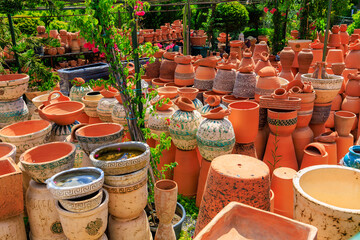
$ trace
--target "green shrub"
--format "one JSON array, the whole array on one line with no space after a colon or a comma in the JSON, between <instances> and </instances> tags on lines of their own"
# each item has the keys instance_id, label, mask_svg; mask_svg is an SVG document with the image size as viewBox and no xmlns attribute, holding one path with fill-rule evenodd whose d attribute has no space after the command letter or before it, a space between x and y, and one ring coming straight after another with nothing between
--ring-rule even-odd
<instances>
[{"instance_id":1,"label":"green shrub","mask_svg":"<svg viewBox=\"0 0 360 240\"><path fill-rule=\"evenodd\" d=\"M29 35L36 35L37 33L36 29L39 24L40 26L40 22L39 19L35 18L13 18L14 24L17 29L24 34Z\"/></svg>"},{"instance_id":2,"label":"green shrub","mask_svg":"<svg viewBox=\"0 0 360 240\"><path fill-rule=\"evenodd\" d=\"M258 31L256 29L252 28L251 29L247 28L243 31L243 33L245 38L246 38L250 36L255 37L255 38L259 36L260 35L272 36L274 32L273 29L267 28L259 28Z\"/></svg>"},{"instance_id":3,"label":"green shrub","mask_svg":"<svg viewBox=\"0 0 360 240\"><path fill-rule=\"evenodd\" d=\"M353 34L354 30L355 29L360 28L360 11L359 11L355 14L353 14L352 19L353 17L353 22L352 24L348 26L347 32L350 34Z\"/></svg>"},{"instance_id":4,"label":"green shrub","mask_svg":"<svg viewBox=\"0 0 360 240\"><path fill-rule=\"evenodd\" d=\"M49 24L49 29L52 30L61 30L63 29L68 30L68 23L63 21L55 20L53 21Z\"/></svg>"}]
</instances>

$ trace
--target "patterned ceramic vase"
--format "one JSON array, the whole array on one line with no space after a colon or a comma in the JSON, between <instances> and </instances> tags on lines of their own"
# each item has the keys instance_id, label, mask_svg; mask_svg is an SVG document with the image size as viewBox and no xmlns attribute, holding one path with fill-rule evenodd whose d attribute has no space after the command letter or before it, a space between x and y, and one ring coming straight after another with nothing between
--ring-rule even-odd
<instances>
[{"instance_id":1,"label":"patterned ceramic vase","mask_svg":"<svg viewBox=\"0 0 360 240\"><path fill-rule=\"evenodd\" d=\"M183 150L192 150L196 148L197 144L196 137L196 133L200 124L201 116L199 112L195 110L195 107L193 103L190 99L179 97L175 103L180 108L170 117L170 124L169 128L170 134L175 145L178 149Z\"/></svg>"},{"instance_id":2,"label":"patterned ceramic vase","mask_svg":"<svg viewBox=\"0 0 360 240\"><path fill-rule=\"evenodd\" d=\"M71 131L72 127L80 123L81 122L76 121L72 124L66 125L59 125L55 123L52 126L50 140L50 142L63 141L71 134Z\"/></svg>"},{"instance_id":3,"label":"patterned ceramic vase","mask_svg":"<svg viewBox=\"0 0 360 240\"><path fill-rule=\"evenodd\" d=\"M191 101L193 102L196 109L196 110L200 111L202 109L203 105L203 104L199 99L195 98L195 99Z\"/></svg>"},{"instance_id":4,"label":"patterned ceramic vase","mask_svg":"<svg viewBox=\"0 0 360 240\"><path fill-rule=\"evenodd\" d=\"M113 108L117 102L117 99L113 97L111 98L107 98L103 97L105 98L100 99L97 106L97 114L101 121L106 122L112 122L112 112Z\"/></svg>"},{"instance_id":5,"label":"patterned ceramic vase","mask_svg":"<svg viewBox=\"0 0 360 240\"><path fill-rule=\"evenodd\" d=\"M22 98L21 97L16 100L11 101L7 102L0 102L0 128L4 127L7 125L18 122L24 121L28 119L29 111L27 106Z\"/></svg>"},{"instance_id":6,"label":"patterned ceramic vase","mask_svg":"<svg viewBox=\"0 0 360 240\"><path fill-rule=\"evenodd\" d=\"M9 74L5 75L1 75L0 78L0 100L1 102L8 101L13 101L19 99L26 91L28 87L29 76L25 74Z\"/></svg>"},{"instance_id":7,"label":"patterned ceramic vase","mask_svg":"<svg viewBox=\"0 0 360 240\"><path fill-rule=\"evenodd\" d=\"M196 135L197 143L201 156L205 159L211 161L215 158L222 155L229 154L232 152L235 142L235 135L233 127L230 121L224 117L229 115L231 111L219 107L212 110L202 116L206 118L200 125Z\"/></svg>"},{"instance_id":8,"label":"patterned ceramic vase","mask_svg":"<svg viewBox=\"0 0 360 240\"><path fill-rule=\"evenodd\" d=\"M126 115L124 107L121 103L117 102L113 107L111 115L112 121L112 122L120 124L124 126L124 128L126 124L127 125Z\"/></svg>"},{"instance_id":9,"label":"patterned ceramic vase","mask_svg":"<svg viewBox=\"0 0 360 240\"><path fill-rule=\"evenodd\" d=\"M156 134L159 135L163 132L168 133L169 133L169 126L170 120L172 116L176 111L175 112L174 108L169 108L169 109L162 111L158 110L155 112L151 114L150 112L149 116L148 127L150 128L151 132Z\"/></svg>"},{"instance_id":10,"label":"patterned ceramic vase","mask_svg":"<svg viewBox=\"0 0 360 240\"><path fill-rule=\"evenodd\" d=\"M81 102L83 97L87 94L85 93L91 92L92 90L89 86L83 87L85 86L79 86L73 85L70 90L69 96L72 102L73 101L77 101Z\"/></svg>"},{"instance_id":11,"label":"patterned ceramic vase","mask_svg":"<svg viewBox=\"0 0 360 240\"><path fill-rule=\"evenodd\" d=\"M216 68L218 69L218 70L215 77L213 87L213 91L217 93L226 94L230 94L233 90L236 78L236 72L233 68L236 66L232 64L228 64L226 65L222 65Z\"/></svg>"}]
</instances>

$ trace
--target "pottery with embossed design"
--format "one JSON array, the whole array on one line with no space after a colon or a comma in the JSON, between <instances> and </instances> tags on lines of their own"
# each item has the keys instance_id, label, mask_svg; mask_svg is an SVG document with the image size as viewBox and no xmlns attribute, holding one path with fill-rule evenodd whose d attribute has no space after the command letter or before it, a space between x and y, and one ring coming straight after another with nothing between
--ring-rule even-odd
<instances>
[{"instance_id":1,"label":"pottery with embossed design","mask_svg":"<svg viewBox=\"0 0 360 240\"><path fill-rule=\"evenodd\" d=\"M219 107L214 109L203 115L202 115L205 119L200 125L196 134L197 143L201 156L205 159L211 161L215 158L222 155L231 153L233 149L235 142L235 135L233 127L231 123L228 119L225 119L226 116L230 115L230 110Z\"/></svg>"},{"instance_id":2,"label":"pottery with embossed design","mask_svg":"<svg viewBox=\"0 0 360 240\"><path fill-rule=\"evenodd\" d=\"M212 90L217 93L224 94L228 94L232 92L233 90L236 78L236 71L233 69L237 66L234 64L229 63L225 63L223 64L218 66L217 69L218 70L215 77Z\"/></svg>"},{"instance_id":3,"label":"pottery with embossed design","mask_svg":"<svg viewBox=\"0 0 360 240\"><path fill-rule=\"evenodd\" d=\"M29 77L28 75L24 74L7 74L5 75L1 75L0 78L0 101L13 101L21 97L26 91L28 87Z\"/></svg>"},{"instance_id":4,"label":"pottery with embossed design","mask_svg":"<svg viewBox=\"0 0 360 240\"><path fill-rule=\"evenodd\" d=\"M163 132L169 134L169 128L170 120L171 116L175 113L175 109L171 106L173 105L172 101L169 101L169 103L163 103L163 106L161 107L156 106L157 109L155 113L149 114L148 127L151 131L151 132L156 134L159 135ZM160 101L166 99L162 96L163 97L158 100Z\"/></svg>"},{"instance_id":5,"label":"pottery with embossed design","mask_svg":"<svg viewBox=\"0 0 360 240\"><path fill-rule=\"evenodd\" d=\"M29 115L29 110L25 102L22 98L17 98L19 99L7 102L0 102L0 128L2 128L10 124L27 120Z\"/></svg>"}]
</instances>

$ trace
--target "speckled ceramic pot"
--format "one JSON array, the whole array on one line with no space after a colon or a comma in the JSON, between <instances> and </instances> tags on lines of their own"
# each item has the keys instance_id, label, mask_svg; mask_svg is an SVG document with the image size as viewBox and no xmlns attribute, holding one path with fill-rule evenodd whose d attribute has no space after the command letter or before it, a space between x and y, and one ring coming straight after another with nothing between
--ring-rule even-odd
<instances>
[{"instance_id":1,"label":"speckled ceramic pot","mask_svg":"<svg viewBox=\"0 0 360 240\"><path fill-rule=\"evenodd\" d=\"M106 122L112 122L112 114L113 108L117 102L118 102L116 98L107 98L103 97L105 98L100 99L97 106L97 114L101 121Z\"/></svg>"},{"instance_id":2,"label":"speckled ceramic pot","mask_svg":"<svg viewBox=\"0 0 360 240\"><path fill-rule=\"evenodd\" d=\"M169 134L169 126L170 120L172 116L175 112L174 107L173 109L172 107L168 109L163 111L156 110L158 111L149 114L148 128L154 133L158 135L163 132Z\"/></svg>"},{"instance_id":3,"label":"speckled ceramic pot","mask_svg":"<svg viewBox=\"0 0 360 240\"><path fill-rule=\"evenodd\" d=\"M20 215L2 220L0 220L0 239L13 240L27 240L27 235L25 230L25 226L22 213Z\"/></svg>"},{"instance_id":4,"label":"speckled ceramic pot","mask_svg":"<svg viewBox=\"0 0 360 240\"><path fill-rule=\"evenodd\" d=\"M27 106L22 98L21 97L17 99L12 101L6 102L0 102L0 128L4 127L10 124L27 120L28 119L29 111Z\"/></svg>"},{"instance_id":5,"label":"speckled ceramic pot","mask_svg":"<svg viewBox=\"0 0 360 240\"><path fill-rule=\"evenodd\" d=\"M207 90L211 90L213 86L213 83L215 78L216 72L215 68L211 67L203 66L198 66L195 72L194 87L196 87L198 89Z\"/></svg>"},{"instance_id":6,"label":"speckled ceramic pot","mask_svg":"<svg viewBox=\"0 0 360 240\"><path fill-rule=\"evenodd\" d=\"M70 135L66 137L65 142L69 142L75 145L76 146L75 159L74 164L74 168L83 167L91 167L93 166L88 156L82 149L79 142L78 143L77 139L72 139Z\"/></svg>"},{"instance_id":7,"label":"speckled ceramic pot","mask_svg":"<svg viewBox=\"0 0 360 240\"><path fill-rule=\"evenodd\" d=\"M29 76L25 74L9 74L5 75L1 75L0 78L0 101L13 101L19 99L26 91L28 87Z\"/></svg>"},{"instance_id":8,"label":"speckled ceramic pot","mask_svg":"<svg viewBox=\"0 0 360 240\"><path fill-rule=\"evenodd\" d=\"M318 240L333 239L348 239L358 233L359 229L360 215L360 207L358 199L358 194L360 190L360 170L341 166L331 165L317 165L300 170L293 179L294 191L294 219L306 223L310 224L318 228Z\"/></svg>"},{"instance_id":9,"label":"speckled ceramic pot","mask_svg":"<svg viewBox=\"0 0 360 240\"><path fill-rule=\"evenodd\" d=\"M126 115L126 113L123 105L118 102L116 103L115 103L112 109L111 118L112 118L112 122L120 124L124 126L124 128L126 124L127 125ZM127 127L126 125L126 129Z\"/></svg>"},{"instance_id":10,"label":"speckled ceramic pot","mask_svg":"<svg viewBox=\"0 0 360 240\"><path fill-rule=\"evenodd\" d=\"M59 214L62 227L65 234L68 239L71 240L85 239L90 240L98 240L104 233L107 227L108 217L108 208L109 196L106 190L102 190L103 192L103 196L102 203L96 208L92 210L80 213L76 213L65 210L60 204L59 201L56 201L56 209Z\"/></svg>"},{"instance_id":11,"label":"speckled ceramic pot","mask_svg":"<svg viewBox=\"0 0 360 240\"><path fill-rule=\"evenodd\" d=\"M200 113L196 110L188 112L180 110L178 110L171 116L170 121L169 130L173 141L176 147L181 150L191 150L195 149L197 144L196 137L196 133L200 124L201 118Z\"/></svg>"},{"instance_id":12,"label":"speckled ceramic pot","mask_svg":"<svg viewBox=\"0 0 360 240\"><path fill-rule=\"evenodd\" d=\"M94 99L96 98L90 99L89 100L86 96L82 98L82 102L86 105L85 106L84 110L86 114L90 117L96 118L99 117L97 111L97 107L99 102L102 97L98 91L98 95L100 95L99 99Z\"/></svg>"},{"instance_id":13,"label":"speckled ceramic pot","mask_svg":"<svg viewBox=\"0 0 360 240\"><path fill-rule=\"evenodd\" d=\"M15 145L17 149L16 154L16 159L19 159L20 155L27 150L31 148L42 144L47 143L50 138L51 128L50 122L43 120L31 120L12 124L0 130L0 138L3 142L7 142Z\"/></svg>"},{"instance_id":14,"label":"speckled ceramic pot","mask_svg":"<svg viewBox=\"0 0 360 240\"><path fill-rule=\"evenodd\" d=\"M233 90L236 78L236 72L233 68L232 70L218 69L218 70L215 77L212 90L217 93L226 94L228 94L232 92Z\"/></svg>"},{"instance_id":15,"label":"speckled ceramic pot","mask_svg":"<svg viewBox=\"0 0 360 240\"><path fill-rule=\"evenodd\" d=\"M31 180L28 189L26 193L26 207L29 220L30 223L31 239L43 239L64 240L66 239L61 225L59 216L56 210L55 204L55 200L50 192L47 188L45 184L36 183L35 181Z\"/></svg>"},{"instance_id":16,"label":"speckled ceramic pot","mask_svg":"<svg viewBox=\"0 0 360 240\"><path fill-rule=\"evenodd\" d=\"M193 102L195 107L197 111L200 111L202 109L203 105L203 104L199 99L195 98L195 99L191 101Z\"/></svg>"},{"instance_id":17,"label":"speckled ceramic pot","mask_svg":"<svg viewBox=\"0 0 360 240\"><path fill-rule=\"evenodd\" d=\"M256 75L254 72L248 73L243 73L237 72L236 80L234 85L233 94L236 98L237 97L254 98L255 94L256 79Z\"/></svg>"},{"instance_id":18,"label":"speckled ceramic pot","mask_svg":"<svg viewBox=\"0 0 360 240\"><path fill-rule=\"evenodd\" d=\"M92 90L89 86L83 87L85 86L79 86L73 85L70 90L69 96L72 102L73 101L77 101L82 102L82 98L87 94L85 93L92 92Z\"/></svg>"},{"instance_id":19,"label":"speckled ceramic pot","mask_svg":"<svg viewBox=\"0 0 360 240\"><path fill-rule=\"evenodd\" d=\"M211 161L215 158L219 156L231 153L235 144L235 135L233 127L231 123L228 119L223 118L221 119L216 119L206 118L202 121L196 134L197 143L201 156L207 160Z\"/></svg>"}]
</instances>

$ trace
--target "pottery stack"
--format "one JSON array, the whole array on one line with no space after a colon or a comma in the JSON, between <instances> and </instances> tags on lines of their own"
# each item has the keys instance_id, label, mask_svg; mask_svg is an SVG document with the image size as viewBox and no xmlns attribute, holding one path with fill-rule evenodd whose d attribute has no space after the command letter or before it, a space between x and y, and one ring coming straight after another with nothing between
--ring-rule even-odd
<instances>
[{"instance_id":1,"label":"pottery stack","mask_svg":"<svg viewBox=\"0 0 360 240\"><path fill-rule=\"evenodd\" d=\"M207 91L212 89L213 88L213 84L216 74L216 64L219 60L217 57L213 56L205 58L203 58L198 60L193 64L196 66L194 83L194 87L195 87L200 90L205 90Z\"/></svg>"},{"instance_id":2,"label":"pottery stack","mask_svg":"<svg viewBox=\"0 0 360 240\"><path fill-rule=\"evenodd\" d=\"M66 170L56 174L46 181L47 183L47 188L55 200L56 209L60 219L59 227L60 225L67 239L72 240L79 239L83 240L88 239L92 240L103 239L108 239L104 234L107 227L109 195L106 190L102 189L104 181L104 173L101 169L90 167L84 167L86 168L81 168Z\"/></svg>"},{"instance_id":3,"label":"pottery stack","mask_svg":"<svg viewBox=\"0 0 360 240\"><path fill-rule=\"evenodd\" d=\"M22 172L12 159L11 157L1 156L0 163L0 179L1 193L0 200L1 204L0 209L0 239L19 240L25 240L27 239L24 222L23 221L24 204L23 197L23 188L22 184L23 178Z\"/></svg>"},{"instance_id":4,"label":"pottery stack","mask_svg":"<svg viewBox=\"0 0 360 240\"><path fill-rule=\"evenodd\" d=\"M99 118L102 122L112 122L112 115L113 109L118 100L114 97L119 94L118 90L113 87L108 87L110 88L106 89L105 88L100 91L100 94L104 97L99 100L96 111Z\"/></svg>"},{"instance_id":5,"label":"pottery stack","mask_svg":"<svg viewBox=\"0 0 360 240\"><path fill-rule=\"evenodd\" d=\"M29 112L28 108L23 99L22 96L26 91L28 87L29 76L25 74L9 74L5 75L0 75L0 89L1 93L0 100L0 128L10 124L26 120L28 119Z\"/></svg>"},{"instance_id":6,"label":"pottery stack","mask_svg":"<svg viewBox=\"0 0 360 240\"><path fill-rule=\"evenodd\" d=\"M174 83L178 86L192 86L194 83L194 76L195 78L194 68L191 62L192 60L190 55L185 55L187 56L175 56L175 60L174 58L175 63L177 63L174 74Z\"/></svg>"},{"instance_id":7,"label":"pottery stack","mask_svg":"<svg viewBox=\"0 0 360 240\"><path fill-rule=\"evenodd\" d=\"M99 91L103 89L101 87L99 90L97 89L91 92L84 94L86 95L82 98L82 102L83 102L85 106L84 111L86 115L88 115L90 124L102 122L99 117L98 113L97 112L97 107L100 100L101 98L102 100L103 96Z\"/></svg>"},{"instance_id":8,"label":"pottery stack","mask_svg":"<svg viewBox=\"0 0 360 240\"><path fill-rule=\"evenodd\" d=\"M30 233L31 239L46 239L65 240L66 236L64 235L62 226L60 222L60 218L56 210L54 198L46 186L46 180L50 178L54 175L62 171L70 169L74 166L75 154L76 147L72 143L58 142L53 142L36 146L24 152L20 157L21 166L26 175L32 178L26 193L25 201L30 227Z\"/></svg>"},{"instance_id":9,"label":"pottery stack","mask_svg":"<svg viewBox=\"0 0 360 240\"><path fill-rule=\"evenodd\" d=\"M180 97L176 99L175 103L179 109L171 116L170 121L169 129L172 140L177 149L176 150L175 160L178 164L174 170L174 181L177 181L179 194L186 196L195 196L197 192L198 179L200 170L200 162L197 156L196 148L197 146L196 134L198 130L201 120L201 115L195 108L194 104L188 97Z\"/></svg>"},{"instance_id":10,"label":"pottery stack","mask_svg":"<svg viewBox=\"0 0 360 240\"><path fill-rule=\"evenodd\" d=\"M109 239L128 239L145 240L151 240L151 235L148 221L144 209L147 203L148 192L147 187L147 175L150 158L150 148L147 144L140 142L131 142L116 143L100 147L92 151L90 158L94 166L103 170L105 175L104 180L104 188L109 194L108 210L110 215L109 220L108 231Z\"/></svg>"}]
</instances>

